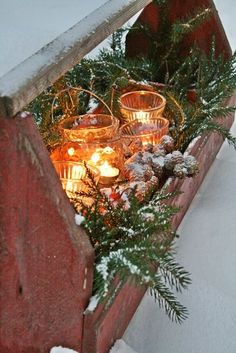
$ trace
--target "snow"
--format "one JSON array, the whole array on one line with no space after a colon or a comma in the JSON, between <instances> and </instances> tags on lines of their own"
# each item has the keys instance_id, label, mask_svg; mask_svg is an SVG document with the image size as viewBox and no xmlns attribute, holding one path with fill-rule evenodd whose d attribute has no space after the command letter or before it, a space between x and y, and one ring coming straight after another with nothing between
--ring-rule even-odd
<instances>
[{"instance_id":1,"label":"snow","mask_svg":"<svg viewBox=\"0 0 236 353\"><path fill-rule=\"evenodd\" d=\"M53 347L50 351L50 353L80 353L78 352L68 348L64 348L61 346L57 346L59 347Z\"/></svg>"},{"instance_id":2,"label":"snow","mask_svg":"<svg viewBox=\"0 0 236 353\"><path fill-rule=\"evenodd\" d=\"M75 223L79 226L85 221L85 217L83 217L83 216L79 214L75 214Z\"/></svg>"},{"instance_id":3,"label":"snow","mask_svg":"<svg viewBox=\"0 0 236 353\"><path fill-rule=\"evenodd\" d=\"M93 312L96 308L99 302L99 297L96 295L95 295L91 297L88 305L87 308L86 308L84 313L86 314L86 312Z\"/></svg>"},{"instance_id":4,"label":"snow","mask_svg":"<svg viewBox=\"0 0 236 353\"><path fill-rule=\"evenodd\" d=\"M110 353L138 353L135 351L130 347L126 344L126 342L121 339L120 339L116 341L114 346L111 348Z\"/></svg>"},{"instance_id":5,"label":"snow","mask_svg":"<svg viewBox=\"0 0 236 353\"><path fill-rule=\"evenodd\" d=\"M0 23L0 46L1 50L0 61L0 77L6 73L54 39L90 13L95 9L104 4L107 0L96 0L84 2L81 0L51 0L42 0L38 1L26 0L1 0Z\"/></svg>"}]
</instances>

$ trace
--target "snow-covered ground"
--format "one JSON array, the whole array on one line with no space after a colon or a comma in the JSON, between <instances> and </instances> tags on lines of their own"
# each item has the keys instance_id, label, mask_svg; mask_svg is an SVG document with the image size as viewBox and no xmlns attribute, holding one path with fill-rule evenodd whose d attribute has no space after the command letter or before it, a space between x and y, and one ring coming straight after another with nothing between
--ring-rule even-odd
<instances>
[{"instance_id":1,"label":"snow-covered ground","mask_svg":"<svg viewBox=\"0 0 236 353\"><path fill-rule=\"evenodd\" d=\"M16 66L21 62L30 56L89 14L94 10L103 4L108 0L89 0L85 1L79 0L0 0L0 77Z\"/></svg>"}]
</instances>

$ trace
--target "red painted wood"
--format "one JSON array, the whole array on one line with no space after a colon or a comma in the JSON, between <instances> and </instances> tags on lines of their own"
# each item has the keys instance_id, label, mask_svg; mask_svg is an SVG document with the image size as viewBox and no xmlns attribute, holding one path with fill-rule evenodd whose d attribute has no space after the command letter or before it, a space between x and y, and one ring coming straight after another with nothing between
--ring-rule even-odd
<instances>
[{"instance_id":1,"label":"red painted wood","mask_svg":"<svg viewBox=\"0 0 236 353\"><path fill-rule=\"evenodd\" d=\"M48 353L51 347L55 345L60 345L81 351L81 346L83 319L83 312L91 295L93 271L93 250L83 230L74 223L74 212L71 207L49 158L48 153L35 126L31 117L23 118L19 116L8 120L0 118L0 269L0 353Z\"/></svg>"},{"instance_id":2,"label":"red painted wood","mask_svg":"<svg viewBox=\"0 0 236 353\"><path fill-rule=\"evenodd\" d=\"M122 287L111 292L102 304L101 303L93 313L89 311L85 312L84 330L83 349L82 353L101 353L108 352L115 340L123 335L125 329L128 325L130 320L134 314L139 304L141 299L145 293L146 289L147 288L134 286L131 281L127 281Z\"/></svg>"},{"instance_id":3,"label":"red painted wood","mask_svg":"<svg viewBox=\"0 0 236 353\"><path fill-rule=\"evenodd\" d=\"M223 138L218 134L214 133L203 135L192 147L188 149L189 154L194 155L198 161L199 165L199 172L196 176L192 178L180 179L176 178L170 183L169 188L169 192L176 191L180 191L180 194L173 199L171 203L172 204L180 208L179 212L174 216L172 224L173 229L177 229L180 224L192 201L202 182L214 160L223 142ZM232 125L234 120L234 114L231 114L228 118L221 121L222 125L229 129ZM233 96L228 103L230 105L234 105L236 101L236 96Z\"/></svg>"},{"instance_id":4,"label":"red painted wood","mask_svg":"<svg viewBox=\"0 0 236 353\"><path fill-rule=\"evenodd\" d=\"M184 19L189 14L195 13L197 9L207 7L212 8L213 14L211 17L189 34L185 35L184 39L180 45L179 44L181 55L184 57L189 54L189 50L195 42L204 52L208 53L210 49L212 38L215 37L216 43L216 55L224 52L226 58L230 57L232 53L230 46L216 9L213 0L196 0L192 1L186 0L169 0L169 19L172 24L177 18ZM126 52L129 57L134 57L138 55L147 55L150 45L150 38L139 32L131 32L127 35L126 42ZM138 24L147 25L154 36L158 32L159 18L159 7L155 4L152 3L146 7L141 14L134 25L134 27Z\"/></svg>"}]
</instances>

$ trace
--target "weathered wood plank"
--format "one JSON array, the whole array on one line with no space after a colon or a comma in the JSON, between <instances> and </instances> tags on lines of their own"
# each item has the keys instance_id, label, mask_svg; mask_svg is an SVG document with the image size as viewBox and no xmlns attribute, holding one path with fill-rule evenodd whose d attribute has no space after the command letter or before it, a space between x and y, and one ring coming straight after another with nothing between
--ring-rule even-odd
<instances>
[{"instance_id":1,"label":"weathered wood plank","mask_svg":"<svg viewBox=\"0 0 236 353\"><path fill-rule=\"evenodd\" d=\"M12 117L45 89L56 81L62 75L80 61L83 57L108 36L124 24L128 20L152 0L110 0L54 40L10 71L0 79L0 116L5 117Z\"/></svg>"}]
</instances>

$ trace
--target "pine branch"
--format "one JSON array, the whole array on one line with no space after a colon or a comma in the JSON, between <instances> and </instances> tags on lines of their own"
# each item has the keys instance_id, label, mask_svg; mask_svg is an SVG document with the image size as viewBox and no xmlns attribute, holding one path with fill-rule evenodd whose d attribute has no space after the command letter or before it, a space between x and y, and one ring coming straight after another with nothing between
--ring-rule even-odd
<instances>
[{"instance_id":1,"label":"pine branch","mask_svg":"<svg viewBox=\"0 0 236 353\"><path fill-rule=\"evenodd\" d=\"M201 24L212 15L212 11L209 7L199 11L194 15L192 15L186 19L182 20L178 20L172 25L171 34L171 42L175 45L180 43L184 36L185 35L191 32L192 32Z\"/></svg>"},{"instance_id":2,"label":"pine branch","mask_svg":"<svg viewBox=\"0 0 236 353\"><path fill-rule=\"evenodd\" d=\"M173 294L169 289L162 281L160 277L157 277L155 286L150 288L150 292L151 294L159 304L160 307L164 309L169 318L173 321L180 323L188 317L188 312L186 308L181 304L179 302Z\"/></svg>"}]
</instances>

